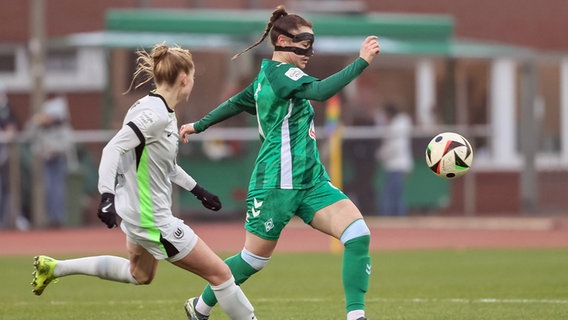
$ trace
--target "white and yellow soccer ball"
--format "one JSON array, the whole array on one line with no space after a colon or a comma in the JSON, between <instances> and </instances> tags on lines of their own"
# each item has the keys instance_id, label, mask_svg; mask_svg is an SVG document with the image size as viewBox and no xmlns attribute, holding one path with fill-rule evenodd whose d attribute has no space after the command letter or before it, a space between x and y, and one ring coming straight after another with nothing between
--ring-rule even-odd
<instances>
[{"instance_id":1,"label":"white and yellow soccer ball","mask_svg":"<svg viewBox=\"0 0 568 320\"><path fill-rule=\"evenodd\" d=\"M450 179L454 179L464 175L471 168L473 160L473 150L469 142L462 135L452 132L444 132L435 136L429 143L426 149L425 156L428 167L437 175L443 178Z\"/></svg>"}]
</instances>

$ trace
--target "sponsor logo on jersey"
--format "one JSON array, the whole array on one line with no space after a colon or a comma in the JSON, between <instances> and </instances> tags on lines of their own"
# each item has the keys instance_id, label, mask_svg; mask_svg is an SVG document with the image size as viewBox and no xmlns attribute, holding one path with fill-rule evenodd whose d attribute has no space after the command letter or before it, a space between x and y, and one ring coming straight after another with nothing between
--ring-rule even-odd
<instances>
[{"instance_id":1,"label":"sponsor logo on jersey","mask_svg":"<svg viewBox=\"0 0 568 320\"><path fill-rule=\"evenodd\" d=\"M297 68L291 68L286 71L285 75L291 79L295 81L296 81L305 75L305 74L301 69Z\"/></svg>"},{"instance_id":2,"label":"sponsor logo on jersey","mask_svg":"<svg viewBox=\"0 0 568 320\"><path fill-rule=\"evenodd\" d=\"M369 276L371 273L371 266L372 265L368 264L366 266L366 272Z\"/></svg>"}]
</instances>

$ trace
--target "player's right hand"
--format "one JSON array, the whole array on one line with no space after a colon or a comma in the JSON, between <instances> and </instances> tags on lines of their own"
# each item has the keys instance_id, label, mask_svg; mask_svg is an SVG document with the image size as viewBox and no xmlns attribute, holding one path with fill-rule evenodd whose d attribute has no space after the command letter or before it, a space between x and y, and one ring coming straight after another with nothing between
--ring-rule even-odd
<instances>
[{"instance_id":1,"label":"player's right hand","mask_svg":"<svg viewBox=\"0 0 568 320\"><path fill-rule=\"evenodd\" d=\"M213 211L217 211L221 209L222 205L220 200L218 196L211 193L199 185L197 183L194 188L190 192L195 195L197 199L201 201L201 202L204 207Z\"/></svg>"},{"instance_id":2,"label":"player's right hand","mask_svg":"<svg viewBox=\"0 0 568 320\"><path fill-rule=\"evenodd\" d=\"M179 135L183 142L186 143L188 142L188 137L191 133L192 134L196 133L194 126L194 123L188 123L181 126L180 129Z\"/></svg>"},{"instance_id":3,"label":"player's right hand","mask_svg":"<svg viewBox=\"0 0 568 320\"><path fill-rule=\"evenodd\" d=\"M377 36L368 36L364 41L361 46L360 51L360 57L367 61L367 63L371 63L374 57L380 53L380 47Z\"/></svg>"},{"instance_id":4,"label":"player's right hand","mask_svg":"<svg viewBox=\"0 0 568 320\"><path fill-rule=\"evenodd\" d=\"M101 201L98 208L97 215L100 220L109 228L113 228L118 226L117 223L117 213L115 207L114 194L108 193L103 193L101 197Z\"/></svg>"}]
</instances>

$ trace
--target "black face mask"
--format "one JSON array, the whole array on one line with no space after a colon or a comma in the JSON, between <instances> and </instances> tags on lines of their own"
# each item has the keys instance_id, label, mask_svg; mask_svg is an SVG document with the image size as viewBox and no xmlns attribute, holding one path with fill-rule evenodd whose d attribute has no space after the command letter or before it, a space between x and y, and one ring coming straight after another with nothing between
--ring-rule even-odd
<instances>
[{"instance_id":1,"label":"black face mask","mask_svg":"<svg viewBox=\"0 0 568 320\"><path fill-rule=\"evenodd\" d=\"M296 35L292 35L292 34L282 29L277 27L273 27L274 30L292 39L293 42L296 43L304 41L309 41L311 45L307 48L292 47L288 46L284 47L280 46L275 46L275 51L283 51L292 52L298 55L309 56L307 57L314 55L313 44L315 39L313 34L308 32L300 33Z\"/></svg>"}]
</instances>

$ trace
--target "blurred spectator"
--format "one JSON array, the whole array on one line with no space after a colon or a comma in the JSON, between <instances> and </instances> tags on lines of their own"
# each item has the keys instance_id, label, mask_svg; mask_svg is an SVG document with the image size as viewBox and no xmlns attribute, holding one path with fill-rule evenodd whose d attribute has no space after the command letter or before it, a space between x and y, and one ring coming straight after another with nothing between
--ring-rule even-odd
<instances>
[{"instance_id":1,"label":"blurred spectator","mask_svg":"<svg viewBox=\"0 0 568 320\"><path fill-rule=\"evenodd\" d=\"M377 157L385 173L385 179L379 199L380 203L379 207L381 215L391 215L400 216L405 215L407 210L404 197L404 185L407 174L413 170L413 158L411 146L412 121L408 115L400 110L397 105L390 103L384 107L384 113L386 120L386 135L377 152Z\"/></svg>"},{"instance_id":2,"label":"blurred spectator","mask_svg":"<svg viewBox=\"0 0 568 320\"><path fill-rule=\"evenodd\" d=\"M77 166L77 157L73 137L73 131L70 125L69 114L67 100L64 96L53 96L45 102L41 111L33 115L27 125L27 137L30 142L32 156L42 158L44 165L44 172L45 200L48 222L50 227L59 227L63 226L67 218L66 201L67 190L66 190L68 166Z\"/></svg>"},{"instance_id":3,"label":"blurred spectator","mask_svg":"<svg viewBox=\"0 0 568 320\"><path fill-rule=\"evenodd\" d=\"M9 198L10 200L9 165L9 142L14 139L17 129L17 125L15 117L13 115L8 102L8 99L4 85L0 82L0 135L3 137L0 137L0 227L6 226L6 221L10 207Z\"/></svg>"}]
</instances>

